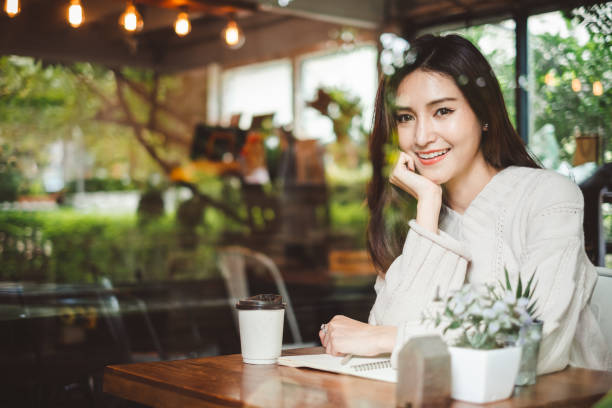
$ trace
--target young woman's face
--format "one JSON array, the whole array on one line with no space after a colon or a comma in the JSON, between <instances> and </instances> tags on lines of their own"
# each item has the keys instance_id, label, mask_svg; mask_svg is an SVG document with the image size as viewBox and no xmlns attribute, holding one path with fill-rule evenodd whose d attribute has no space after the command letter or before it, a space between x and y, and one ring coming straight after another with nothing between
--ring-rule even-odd
<instances>
[{"instance_id":1,"label":"young woman's face","mask_svg":"<svg viewBox=\"0 0 612 408\"><path fill-rule=\"evenodd\" d=\"M482 125L452 78L440 73L416 70L404 78L399 85L396 96L396 119L400 149L414 158L417 172L438 184L444 184L465 173L482 154L479 148L481 139Z\"/></svg>"}]
</instances>

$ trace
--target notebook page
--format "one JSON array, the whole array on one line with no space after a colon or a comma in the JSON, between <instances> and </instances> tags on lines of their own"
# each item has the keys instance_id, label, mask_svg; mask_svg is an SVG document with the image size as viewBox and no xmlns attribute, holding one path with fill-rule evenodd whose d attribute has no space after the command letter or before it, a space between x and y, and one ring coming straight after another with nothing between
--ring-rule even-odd
<instances>
[{"instance_id":1,"label":"notebook page","mask_svg":"<svg viewBox=\"0 0 612 408\"><path fill-rule=\"evenodd\" d=\"M354 357L345 365L341 365L342 357L338 357L327 354L314 354L312 355L282 356L278 360L278 364L293 367L304 367L356 376L390 382L397 382L397 370L390 367L390 362L389 357ZM386 368L375 368L384 364ZM371 364L368 366L363 366L363 364ZM373 364L375 363L384 363L382 364Z\"/></svg>"}]
</instances>

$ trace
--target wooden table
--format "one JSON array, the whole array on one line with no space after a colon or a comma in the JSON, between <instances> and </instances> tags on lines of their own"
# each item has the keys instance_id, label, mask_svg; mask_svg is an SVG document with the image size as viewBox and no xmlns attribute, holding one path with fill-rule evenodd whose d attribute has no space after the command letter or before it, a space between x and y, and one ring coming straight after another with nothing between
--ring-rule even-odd
<instances>
[{"instance_id":1,"label":"wooden table","mask_svg":"<svg viewBox=\"0 0 612 408\"><path fill-rule=\"evenodd\" d=\"M244 364L239 354L195 359L110 366L106 367L104 378L104 391L119 397L158 408L175 407L246 406L267 407L393 407L395 400L395 384L326 372L273 365L254 365ZM503 408L519 407L588 407L601 398L612 386L612 372L607 372L574 368L569 368L560 372L539 377L536 386L516 387L513 398L487 405ZM321 347L284 351L284 355L324 352ZM479 407L484 406L455 401L450 405L455 408Z\"/></svg>"}]
</instances>

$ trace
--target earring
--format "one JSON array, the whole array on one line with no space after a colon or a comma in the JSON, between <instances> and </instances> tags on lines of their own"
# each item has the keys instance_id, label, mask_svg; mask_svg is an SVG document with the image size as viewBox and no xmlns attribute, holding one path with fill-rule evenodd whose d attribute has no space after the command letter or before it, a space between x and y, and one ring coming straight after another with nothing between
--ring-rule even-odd
<instances>
[{"instance_id":1,"label":"earring","mask_svg":"<svg viewBox=\"0 0 612 408\"><path fill-rule=\"evenodd\" d=\"M484 132L488 131L488 127L489 127L488 123L484 123L482 129Z\"/></svg>"}]
</instances>

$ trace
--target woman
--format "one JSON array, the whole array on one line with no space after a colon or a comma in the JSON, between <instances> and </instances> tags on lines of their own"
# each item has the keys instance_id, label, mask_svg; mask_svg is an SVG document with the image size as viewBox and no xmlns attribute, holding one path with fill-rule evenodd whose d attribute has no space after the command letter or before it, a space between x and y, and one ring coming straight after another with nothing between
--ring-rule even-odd
<instances>
[{"instance_id":1,"label":"woman","mask_svg":"<svg viewBox=\"0 0 612 408\"><path fill-rule=\"evenodd\" d=\"M612 365L605 342L588 304L597 276L584 251L582 224L583 202L579 188L565 177L540 168L530 156L510 122L499 85L488 62L470 42L456 35L441 37L427 35L412 42L407 64L390 77L381 81L377 96L373 131L370 141L370 155L377 178L371 181L368 192L370 215L368 230L368 248L377 270L386 272L378 277L375 286L377 297L367 324L337 315L318 333L327 353L368 355L391 352L394 364L400 349L411 337L433 331L421 323L421 315L439 291L442 298L466 282L481 283L503 281L505 267L515 283L520 273L524 281L536 270L537 289L535 293L540 317L544 322L544 333L538 365L538 373L561 370L568 364L609 370ZM381 176L384 163L383 146L389 142L396 131L400 157L389 177L389 182L417 199L417 217L409 222L410 228L402 250L385 235L383 213L388 201L389 185Z\"/></svg>"}]
</instances>

